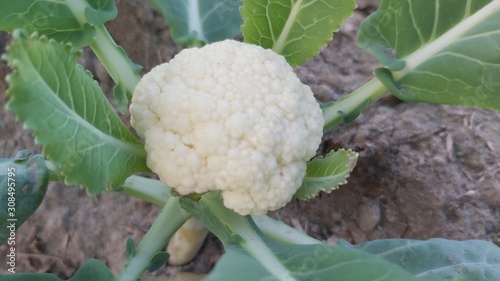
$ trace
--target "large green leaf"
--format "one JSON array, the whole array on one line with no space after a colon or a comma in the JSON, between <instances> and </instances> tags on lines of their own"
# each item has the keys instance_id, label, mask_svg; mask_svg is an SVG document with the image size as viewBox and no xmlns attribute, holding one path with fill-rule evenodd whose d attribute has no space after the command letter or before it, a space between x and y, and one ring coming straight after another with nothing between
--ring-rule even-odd
<instances>
[{"instance_id":1,"label":"large green leaf","mask_svg":"<svg viewBox=\"0 0 500 281\"><path fill-rule=\"evenodd\" d=\"M49 177L49 171L45 163L45 158L41 155L35 155L29 159L31 152L24 150L17 153L15 157L11 159L6 159L0 158L0 207L0 245L9 238L8 244L15 243L15 236L11 236L37 209L40 205L46 193Z\"/></svg>"},{"instance_id":2,"label":"large green leaf","mask_svg":"<svg viewBox=\"0 0 500 281\"><path fill-rule=\"evenodd\" d=\"M70 42L79 47L90 44L94 41L95 31L93 25L99 25L116 17L117 11L114 0L66 0L62 1L40 0L26 0L20 1L0 0L0 30L11 32L18 28L25 28L29 33L36 32L62 42Z\"/></svg>"},{"instance_id":3,"label":"large green leaf","mask_svg":"<svg viewBox=\"0 0 500 281\"><path fill-rule=\"evenodd\" d=\"M206 43L210 43L233 38L240 33L240 27L242 23L241 15L238 10L241 5L241 0L148 0L157 10L161 12L170 27L173 40L179 45L192 46L198 46Z\"/></svg>"},{"instance_id":4,"label":"large green leaf","mask_svg":"<svg viewBox=\"0 0 500 281\"><path fill-rule=\"evenodd\" d=\"M289 271L293 279L280 279L279 276L274 276L263 266L262 261L251 256L240 247L233 245L226 247L226 252L211 273L205 280L210 281L237 280L243 281L266 280L298 280L337 281L345 281L349 280L364 281L382 280L387 281L393 281L432 280L427 278L417 278L394 264L386 261L379 257L365 253L361 251L343 247L324 244L308 245L299 245L281 244L269 241L269 246L276 256Z\"/></svg>"},{"instance_id":5,"label":"large green leaf","mask_svg":"<svg viewBox=\"0 0 500 281\"><path fill-rule=\"evenodd\" d=\"M356 6L356 0L277 0L273 1L265 0L244 0L241 12L244 22L242 30L245 42L255 44L271 49L284 56L292 66L296 66L311 58L332 39L333 33L339 29L345 19L351 16Z\"/></svg>"},{"instance_id":6,"label":"large green leaf","mask_svg":"<svg viewBox=\"0 0 500 281\"><path fill-rule=\"evenodd\" d=\"M376 255L401 266L411 273L416 276L437 278L440 280L448 280L491 281L500 279L500 248L490 242L477 240L461 241L457 241L442 239L432 239L423 241L399 239L391 239L387 240L377 240L361 244L353 247Z\"/></svg>"},{"instance_id":7,"label":"large green leaf","mask_svg":"<svg viewBox=\"0 0 500 281\"><path fill-rule=\"evenodd\" d=\"M342 149L338 151L332 151L324 157L320 156L313 159L307 164L307 171L301 187L297 191L294 196L300 199L308 199L313 198L323 191L328 193L336 189L341 185L347 183L347 178L357 162L358 155L355 151Z\"/></svg>"},{"instance_id":8,"label":"large green leaf","mask_svg":"<svg viewBox=\"0 0 500 281\"><path fill-rule=\"evenodd\" d=\"M103 262L94 259L90 259L83 264L77 271L72 278L71 278L66 281L114 281L115 279L112 273ZM64 281L55 275L46 273L19 273L11 275L0 276L0 281Z\"/></svg>"},{"instance_id":9,"label":"large green leaf","mask_svg":"<svg viewBox=\"0 0 500 281\"><path fill-rule=\"evenodd\" d=\"M215 268L205 280L212 281L237 280L241 281L268 280L292 280L343 281L347 280L366 281L378 280L395 281L431 280L416 278L400 267L377 256L353 248L327 244L319 242L315 244L301 245L277 242L264 236L249 217L243 217L224 207L219 193L208 193L201 198L198 203L183 200L183 206L194 215L200 218L208 229L212 230L223 243L226 253L217 264Z\"/></svg>"},{"instance_id":10,"label":"large green leaf","mask_svg":"<svg viewBox=\"0 0 500 281\"><path fill-rule=\"evenodd\" d=\"M487 108L500 109L500 83L497 78L500 74L500 1L482 0L457 1L453 0L405 0L382 0L379 9L363 22L359 30L358 37L361 47L369 49L387 67L386 71L378 71L378 75L392 93L405 101L428 102L445 104L479 106Z\"/></svg>"},{"instance_id":11,"label":"large green leaf","mask_svg":"<svg viewBox=\"0 0 500 281\"><path fill-rule=\"evenodd\" d=\"M77 184L87 186L89 194L96 194L108 188L117 188L133 173L147 171L145 163L146 153L143 146L122 123L98 85L92 78L90 73L85 71L82 66L76 63L78 55L71 47L43 37L32 36L28 37L25 33L16 32L12 43L9 47L5 58L14 70L8 77L10 101L7 106L26 126L34 131L36 141L44 146L43 153L52 160L54 165L63 175L67 184Z\"/></svg>"}]
</instances>

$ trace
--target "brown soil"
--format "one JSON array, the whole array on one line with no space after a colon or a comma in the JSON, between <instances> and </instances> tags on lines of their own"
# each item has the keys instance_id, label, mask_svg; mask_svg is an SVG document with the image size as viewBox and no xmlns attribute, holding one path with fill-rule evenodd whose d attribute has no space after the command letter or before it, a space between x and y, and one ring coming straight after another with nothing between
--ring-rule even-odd
<instances>
[{"instance_id":1,"label":"brown soil","mask_svg":"<svg viewBox=\"0 0 500 281\"><path fill-rule=\"evenodd\" d=\"M360 158L348 184L330 194L321 194L318 198L305 202L294 201L277 213L281 219L317 238L334 242L339 238L355 243L374 239L399 237L421 239L440 237L455 239L488 239L500 245L500 127L500 112L471 108L402 103L393 98L384 98L372 106L351 124L339 127L325 136L322 151L348 147L360 152ZM160 207L115 193L106 193L90 199L82 189L52 183L42 206L17 232L18 272L51 272L65 278L69 278L83 262L90 258L102 259L115 273L123 266L126 238L131 236L138 242L148 229L159 211ZM316 57L296 70L304 82L310 85L320 100L337 99L355 89L370 79L377 62L370 54L357 48L355 35L358 24L374 8L373 1L359 1L360 8L326 48ZM181 49L173 45L162 18L143 0L118 1L119 18L108 25L109 31L135 62L141 64L147 70L161 62L167 61ZM16 151L26 148L38 153L42 150L34 144L32 135L4 109L6 84L0 79L0 155L5 157L14 155ZM199 256L187 266L162 268L159 273L174 274L180 271L207 273L222 253L222 247L215 237L210 236ZM85 67L93 72L107 93L111 93L112 82L90 51L86 50L81 60ZM4 262L6 246L0 247L0 275L5 273ZM0 78L4 77L8 71L4 63L0 63ZM0 34L0 53L8 37Z\"/></svg>"}]
</instances>

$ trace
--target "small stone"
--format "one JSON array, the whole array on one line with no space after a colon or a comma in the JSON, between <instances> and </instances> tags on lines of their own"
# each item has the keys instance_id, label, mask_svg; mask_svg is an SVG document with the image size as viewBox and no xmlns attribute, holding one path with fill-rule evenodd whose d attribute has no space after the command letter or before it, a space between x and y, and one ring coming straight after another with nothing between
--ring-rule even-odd
<instances>
[{"instance_id":1,"label":"small stone","mask_svg":"<svg viewBox=\"0 0 500 281\"><path fill-rule=\"evenodd\" d=\"M380 220L381 214L379 203L379 201L371 199L365 197L362 199L362 203L358 209L358 223L361 230L365 232L369 232L373 231L375 227L376 227Z\"/></svg>"}]
</instances>

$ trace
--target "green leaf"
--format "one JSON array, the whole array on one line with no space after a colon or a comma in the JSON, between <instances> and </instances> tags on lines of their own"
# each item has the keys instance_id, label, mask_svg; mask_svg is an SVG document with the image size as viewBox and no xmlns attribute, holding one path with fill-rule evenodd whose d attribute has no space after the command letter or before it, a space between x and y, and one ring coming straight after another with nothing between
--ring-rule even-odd
<instances>
[{"instance_id":1,"label":"green leaf","mask_svg":"<svg viewBox=\"0 0 500 281\"><path fill-rule=\"evenodd\" d=\"M457 241L442 239L431 239L423 241L399 239L389 239L387 240L377 240L354 246L352 247L381 257L393 263L400 265L415 276L424 277L432 277L441 280L464 280L485 281L498 280L500 273L500 248L492 243L487 241L474 240L464 241Z\"/></svg>"},{"instance_id":2,"label":"green leaf","mask_svg":"<svg viewBox=\"0 0 500 281\"><path fill-rule=\"evenodd\" d=\"M65 182L70 185L75 184L86 186L89 194L96 194L108 188L113 189L119 187L131 174L148 171L145 164L146 154L143 146L124 125L89 72L85 71L82 66L75 62L79 54L70 47L44 37L28 36L21 32L16 32L12 43L9 47L5 58L14 71L7 79L10 86L8 93L10 100L7 106L26 126L34 131L36 141L44 146L43 151L65 178Z\"/></svg>"},{"instance_id":3,"label":"green leaf","mask_svg":"<svg viewBox=\"0 0 500 281\"><path fill-rule=\"evenodd\" d=\"M110 21L116 18L118 13L116 5L114 0L85 0L83 3L87 6L83 9L85 18L87 22L94 26L101 25L108 21ZM72 3L67 5L73 5ZM79 0L80 2L83 0Z\"/></svg>"},{"instance_id":4,"label":"green leaf","mask_svg":"<svg viewBox=\"0 0 500 281\"><path fill-rule=\"evenodd\" d=\"M237 245L231 244L225 247L225 252L221 258L220 258L215 267L204 280L207 281L226 281L235 280L236 276L238 281L273 280L279 280L273 278L267 270L254 258L244 251L246 250Z\"/></svg>"},{"instance_id":5,"label":"green leaf","mask_svg":"<svg viewBox=\"0 0 500 281\"><path fill-rule=\"evenodd\" d=\"M24 28L30 33L37 32L42 35L45 35L60 42L70 42L77 47L81 47L91 44L95 38L95 29L92 25L99 25L116 17L117 11L115 4L113 0L82 0L62 1L40 0L28 0L20 1L0 0L0 30L11 32L18 28Z\"/></svg>"},{"instance_id":6,"label":"green leaf","mask_svg":"<svg viewBox=\"0 0 500 281\"><path fill-rule=\"evenodd\" d=\"M164 17L171 30L172 38L177 44L185 46L197 46L233 38L240 33L240 27L242 23L241 16L238 9L241 5L241 0L148 0Z\"/></svg>"},{"instance_id":7,"label":"green leaf","mask_svg":"<svg viewBox=\"0 0 500 281\"><path fill-rule=\"evenodd\" d=\"M248 281L261 280L294 280L343 281L347 280L366 281L380 280L397 281L430 280L428 279L417 279L400 267L381 258L350 247L345 247L318 242L314 244L300 245L276 242L264 236L249 216L243 217L224 207L219 192L208 192L197 203L186 199L182 203L184 208L201 219L206 227L212 231L221 240L224 245L226 252L213 270L205 280L210 281L215 280L219 281L230 280Z\"/></svg>"},{"instance_id":8,"label":"green leaf","mask_svg":"<svg viewBox=\"0 0 500 281\"><path fill-rule=\"evenodd\" d=\"M345 19L351 16L356 6L356 1L352 0L278 0L274 1L264 0L244 0L241 12L244 22L242 30L245 42L259 45L265 48L272 49L277 53L283 55L292 66L296 66L311 58L333 38L333 33L339 29Z\"/></svg>"},{"instance_id":9,"label":"green leaf","mask_svg":"<svg viewBox=\"0 0 500 281\"><path fill-rule=\"evenodd\" d=\"M347 178L357 162L358 155L359 154L349 149L347 150L342 149L338 151L332 151L325 156L326 157L319 156L311 160L307 165L306 175L301 186L295 194L294 197L301 199L309 199L313 198L323 191L328 193L336 189L341 185L347 183Z\"/></svg>"},{"instance_id":10,"label":"green leaf","mask_svg":"<svg viewBox=\"0 0 500 281\"><path fill-rule=\"evenodd\" d=\"M127 262L129 262L133 257L136 253L136 246L135 242L132 237L130 237L127 239L126 246L125 257Z\"/></svg>"},{"instance_id":11,"label":"green leaf","mask_svg":"<svg viewBox=\"0 0 500 281\"><path fill-rule=\"evenodd\" d=\"M38 155L28 158L31 152L24 150L17 153L15 157L11 159L6 159L0 158L0 207L0 239L0 244L4 243L15 230L21 226L39 207L46 193L49 177L49 170L45 164L45 160L42 155Z\"/></svg>"},{"instance_id":12,"label":"green leaf","mask_svg":"<svg viewBox=\"0 0 500 281\"><path fill-rule=\"evenodd\" d=\"M160 268L162 266L166 264L170 256L170 254L166 252L157 252L152 258L147 268L148 272L153 272Z\"/></svg>"},{"instance_id":13,"label":"green leaf","mask_svg":"<svg viewBox=\"0 0 500 281\"><path fill-rule=\"evenodd\" d=\"M308 245L298 245L284 244L268 241L268 245L285 267L289 269L291 276L295 279L285 279L289 280L345 281L347 280L366 281L380 280L393 281L432 280L416 278L401 268L374 255L367 254L362 251L343 247L324 244ZM239 281L270 280L284 280L270 274L263 266L261 261L254 258L237 245L226 246L226 252L219 261L213 271L203 280L212 281L234 280L237 275Z\"/></svg>"},{"instance_id":14,"label":"green leaf","mask_svg":"<svg viewBox=\"0 0 500 281\"><path fill-rule=\"evenodd\" d=\"M114 281L115 279L111 272L104 263L98 260L94 259L90 259L83 264L77 271L72 278L66 280L69 281ZM19 273L11 275L0 276L0 281L64 281L55 275L46 273Z\"/></svg>"},{"instance_id":15,"label":"green leaf","mask_svg":"<svg viewBox=\"0 0 500 281\"><path fill-rule=\"evenodd\" d=\"M406 101L475 106L500 110L500 83L496 79L500 74L500 33L497 28L500 24L500 1L482 0L470 0L466 1L444 0L423 1L419 0L382 0L379 9L362 23L358 33L358 39L361 47L368 49L383 63L390 72L379 72L381 80L385 80L388 86L392 86L391 92L399 98ZM390 78L394 82L387 82Z\"/></svg>"}]
</instances>

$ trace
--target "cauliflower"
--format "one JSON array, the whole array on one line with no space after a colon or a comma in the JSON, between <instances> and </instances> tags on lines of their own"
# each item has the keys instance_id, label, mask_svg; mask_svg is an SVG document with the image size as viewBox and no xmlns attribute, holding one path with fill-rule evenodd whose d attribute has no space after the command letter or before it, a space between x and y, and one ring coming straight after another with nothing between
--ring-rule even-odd
<instances>
[{"instance_id":1,"label":"cauliflower","mask_svg":"<svg viewBox=\"0 0 500 281\"><path fill-rule=\"evenodd\" d=\"M289 201L300 186L306 171L306 162L314 156L322 138L323 122L322 112L309 87L301 83L285 59L272 51L257 46L230 40L226 40L199 48L185 49L169 62L158 66L144 76L136 88L130 109L132 125L144 140L147 153L147 166L179 194L201 193L220 189L225 206L242 215L260 215L283 206Z\"/></svg>"}]
</instances>

